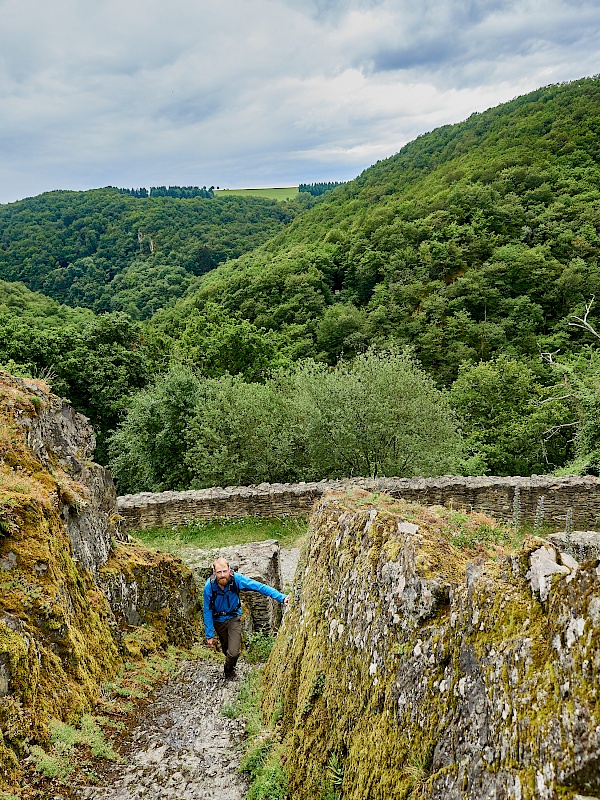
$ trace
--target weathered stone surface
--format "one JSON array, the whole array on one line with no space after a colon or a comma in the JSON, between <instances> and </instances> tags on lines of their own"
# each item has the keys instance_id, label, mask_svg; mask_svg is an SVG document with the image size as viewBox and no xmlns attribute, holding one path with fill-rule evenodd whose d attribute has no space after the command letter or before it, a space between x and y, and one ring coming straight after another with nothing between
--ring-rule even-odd
<instances>
[{"instance_id":1,"label":"weathered stone surface","mask_svg":"<svg viewBox=\"0 0 600 800\"><path fill-rule=\"evenodd\" d=\"M579 563L600 557L600 533L596 531L581 531L577 530L568 535L564 532L553 533L546 538L563 551L567 551L576 558Z\"/></svg>"},{"instance_id":2,"label":"weathered stone surface","mask_svg":"<svg viewBox=\"0 0 600 800\"><path fill-rule=\"evenodd\" d=\"M17 413L16 420L25 433L26 442L33 454L49 472L56 476L58 486L57 507L72 544L74 558L85 568L94 573L107 561L111 547L111 538L122 538L117 526L116 491L109 472L91 460L96 443L94 433L86 417L76 412L66 401L39 388L35 382L22 379L10 379L27 391L36 401L36 413Z\"/></svg>"},{"instance_id":3,"label":"weathered stone surface","mask_svg":"<svg viewBox=\"0 0 600 800\"><path fill-rule=\"evenodd\" d=\"M474 561L451 545L435 512L381 498L325 497L313 515L313 532L305 560L297 571L291 607L285 617L266 670L266 714L278 711L288 749L292 796L297 799L317 797L333 753L343 773L342 796L347 800L387 800L391 797L456 798L498 798L528 800L600 796L600 582L595 562L572 568L558 563L539 539L528 541L520 553L494 560L483 556Z\"/></svg>"},{"instance_id":4,"label":"weathered stone surface","mask_svg":"<svg viewBox=\"0 0 600 800\"><path fill-rule=\"evenodd\" d=\"M181 672L158 690L154 700L121 746L127 757L113 767L102 786L78 789L75 796L87 800L132 800L140 798L147 800L241 800L246 796L247 782L238 770L240 759L239 739L243 732L244 719L229 719L220 712L224 704L233 702L239 687L239 683L223 680L222 665L208 662L187 663ZM238 670L241 677L248 669L241 661Z\"/></svg>"},{"instance_id":5,"label":"weathered stone surface","mask_svg":"<svg viewBox=\"0 0 600 800\"><path fill-rule=\"evenodd\" d=\"M151 625L165 635L165 641L182 646L190 646L199 633L194 618L198 600L197 588L190 570L185 567L181 561L169 555L132 544L121 544L113 552L108 562L99 572L98 579L115 616L120 629L130 626Z\"/></svg>"},{"instance_id":6,"label":"weathered stone surface","mask_svg":"<svg viewBox=\"0 0 600 800\"><path fill-rule=\"evenodd\" d=\"M247 516L267 517L309 515L315 502L326 492L360 489L373 492L382 492L394 497L427 505L444 505L455 508L470 508L486 512L500 519L508 519L512 516L515 490L519 488L520 520L533 522L539 502L543 497L545 520L564 526L568 510L572 508L574 524L593 527L600 518L600 480L590 476L581 477L571 476L558 478L551 476L509 477L465 477L444 476L433 478L362 478L294 484L263 484L245 487L216 487L202 490L179 492L145 493L118 497L118 507L126 530L184 525L193 520L223 517L239 518Z\"/></svg>"},{"instance_id":7,"label":"weathered stone surface","mask_svg":"<svg viewBox=\"0 0 600 800\"><path fill-rule=\"evenodd\" d=\"M279 543L275 540L267 540L262 542L258 542L218 549L202 550L191 548L184 549L181 554L184 561L193 571L200 592L202 592L206 581L212 573L212 564L217 557L225 557L234 571L242 573L248 577L282 591L282 584ZM243 617L245 631L250 632L258 630L272 634L277 630L281 617L280 604L275 601L256 592L241 592L240 597L244 612Z\"/></svg>"},{"instance_id":8,"label":"weathered stone surface","mask_svg":"<svg viewBox=\"0 0 600 800\"><path fill-rule=\"evenodd\" d=\"M0 790L19 784L19 760L27 743L45 742L50 719L73 719L91 708L103 682L115 675L126 652L130 659L170 641L189 644L194 636L195 588L189 571L174 559L143 549L131 551L125 543L113 550L117 519L114 487L107 471L89 461L93 447L93 434L87 421L44 387L0 372L0 592ZM100 572L111 575L110 593L116 609L114 614L98 582ZM127 618L152 624L131 633Z\"/></svg>"},{"instance_id":9,"label":"weathered stone surface","mask_svg":"<svg viewBox=\"0 0 600 800\"><path fill-rule=\"evenodd\" d=\"M557 563L556 559L557 555L554 549L546 546L542 546L532 552L530 556L530 568L526 575L526 579L529 581L531 588L534 593L538 593L540 600L545 601L548 597L550 590L553 575L568 575L572 570L566 565Z\"/></svg>"}]
</instances>

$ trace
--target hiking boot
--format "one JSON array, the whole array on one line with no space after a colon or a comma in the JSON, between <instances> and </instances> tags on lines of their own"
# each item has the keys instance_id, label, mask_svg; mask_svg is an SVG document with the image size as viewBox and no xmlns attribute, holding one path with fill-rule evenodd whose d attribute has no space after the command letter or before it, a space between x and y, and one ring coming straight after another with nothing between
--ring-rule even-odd
<instances>
[{"instance_id":1,"label":"hiking boot","mask_svg":"<svg viewBox=\"0 0 600 800\"><path fill-rule=\"evenodd\" d=\"M226 679L230 679L235 677L235 669L238 658L238 656L233 657L227 653L225 662L224 667L224 674Z\"/></svg>"}]
</instances>

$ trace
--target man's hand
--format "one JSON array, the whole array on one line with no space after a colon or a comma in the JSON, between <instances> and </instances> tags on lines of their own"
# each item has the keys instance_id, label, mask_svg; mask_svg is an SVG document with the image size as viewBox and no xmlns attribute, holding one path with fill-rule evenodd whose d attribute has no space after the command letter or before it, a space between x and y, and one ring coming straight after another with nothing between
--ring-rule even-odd
<instances>
[{"instance_id":1,"label":"man's hand","mask_svg":"<svg viewBox=\"0 0 600 800\"><path fill-rule=\"evenodd\" d=\"M209 648L214 650L215 648L215 641L214 637L210 637L212 638L207 639L207 644Z\"/></svg>"},{"instance_id":2,"label":"man's hand","mask_svg":"<svg viewBox=\"0 0 600 800\"><path fill-rule=\"evenodd\" d=\"M287 595L284 600L283 602L284 608L285 606L286 610L289 604L289 595Z\"/></svg>"}]
</instances>

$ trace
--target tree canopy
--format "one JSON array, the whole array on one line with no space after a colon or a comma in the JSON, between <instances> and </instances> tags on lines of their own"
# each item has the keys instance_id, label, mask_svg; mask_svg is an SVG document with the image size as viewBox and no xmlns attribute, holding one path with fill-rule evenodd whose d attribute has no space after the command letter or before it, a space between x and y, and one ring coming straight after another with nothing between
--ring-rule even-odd
<instances>
[{"instance_id":1,"label":"tree canopy","mask_svg":"<svg viewBox=\"0 0 600 800\"><path fill-rule=\"evenodd\" d=\"M395 360L396 378L380 367L376 384L383 397L393 380L427 374L431 391L442 391L439 409L452 408L460 416L465 450L452 469L501 474L572 469L600 472L598 363L600 319L592 298L600 294L600 78L547 87L422 136L352 180L315 198L303 192L303 202L284 203L239 197L142 197L107 189L84 193L55 192L0 208L0 277L18 280L63 302L97 312L51 305L39 295L25 296L23 287L0 290L0 362L32 371L54 370L57 383L99 427L102 441L123 420L115 442L126 441L130 415L145 419L149 385L158 398L163 386L195 386L208 412L202 417L198 399L179 422L206 446L202 452L190 439L181 440L179 485L217 481L367 472L407 469L431 473L432 462L399 455L365 453L359 434L361 407L385 429L383 406L377 413L357 374L367 355L410 352L411 369ZM167 485L165 474L139 471L134 455L130 474L121 458L117 472L128 485ZM335 392L344 411L336 417L336 430L326 424ZM370 427L373 443L386 437ZM571 324L585 315L589 327ZM250 444L265 454L260 464ZM411 451L397 440L397 454ZM169 375L187 375L172 384ZM438 423L426 416L432 432Z\"/></svg>"},{"instance_id":2,"label":"tree canopy","mask_svg":"<svg viewBox=\"0 0 600 800\"><path fill-rule=\"evenodd\" d=\"M463 447L456 417L445 395L406 353L367 353L332 370L311 360L280 371L263 383L247 382L239 375L208 378L176 365L158 378L152 387L135 395L125 421L110 440L111 466L122 490L132 491L256 483L262 481L294 481L358 475L433 475L460 469Z\"/></svg>"},{"instance_id":3,"label":"tree canopy","mask_svg":"<svg viewBox=\"0 0 600 800\"><path fill-rule=\"evenodd\" d=\"M196 278L228 258L234 258L264 242L294 218L302 206L290 202L284 204L256 197L213 197L211 191L194 187L152 187L150 194L145 190L123 190L110 187L83 192L55 191L0 207L0 279L23 282L31 289L73 306L85 306L99 313L122 310L137 320L148 318L157 310L185 294Z\"/></svg>"}]
</instances>

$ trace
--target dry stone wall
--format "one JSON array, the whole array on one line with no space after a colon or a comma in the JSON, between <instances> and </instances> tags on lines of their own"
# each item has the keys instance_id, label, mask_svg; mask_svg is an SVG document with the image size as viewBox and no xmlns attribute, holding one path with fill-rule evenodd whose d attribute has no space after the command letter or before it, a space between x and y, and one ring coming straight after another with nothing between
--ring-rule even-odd
<instances>
[{"instance_id":1,"label":"dry stone wall","mask_svg":"<svg viewBox=\"0 0 600 800\"><path fill-rule=\"evenodd\" d=\"M193 520L216 518L267 517L308 515L314 503L327 491L358 488L428 505L436 504L484 511L500 519L511 518L517 487L521 519L533 521L540 498L544 498L544 519L564 525L568 511L572 509L574 526L585 529L593 529L600 523L600 480L591 476L581 477L571 476L559 478L548 476L516 477L446 477L403 479L399 478L355 479L294 484L261 484L257 486L217 488L180 492L144 493L118 497L118 508L125 530L132 531L146 528L184 525Z\"/></svg>"},{"instance_id":2,"label":"dry stone wall","mask_svg":"<svg viewBox=\"0 0 600 800\"><path fill-rule=\"evenodd\" d=\"M439 800L573 800L600 797L600 585L598 559L582 564L541 539L530 539L515 555L476 557L455 547L445 532L443 515L388 498L344 493L322 499L313 516L310 544L296 575L292 598L265 672L265 713L280 720L290 779L290 795L299 800L317 797L327 789L349 800L388 800L393 797Z\"/></svg>"}]
</instances>

